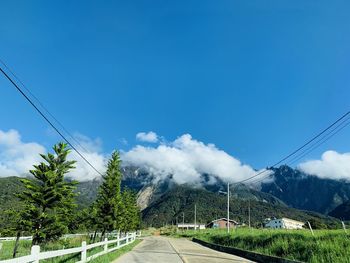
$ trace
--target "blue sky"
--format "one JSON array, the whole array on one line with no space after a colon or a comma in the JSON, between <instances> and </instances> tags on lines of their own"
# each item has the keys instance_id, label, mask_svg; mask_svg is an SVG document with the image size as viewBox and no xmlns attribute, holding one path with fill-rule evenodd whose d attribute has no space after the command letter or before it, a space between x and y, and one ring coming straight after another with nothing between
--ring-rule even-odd
<instances>
[{"instance_id":1,"label":"blue sky","mask_svg":"<svg viewBox=\"0 0 350 263\"><path fill-rule=\"evenodd\" d=\"M114 148L128 150L136 144L135 135L139 132L153 131L170 141L188 132L196 140L214 145L257 169L271 164L285 155L349 110L350 85L350 21L348 1L261 1L200 1L3 1L0 11L0 58L6 62L41 101L72 133L81 133L93 139L101 138L104 152L111 152ZM37 142L48 147L58 140L45 123L4 78L0 76L0 130L17 129L25 142ZM332 149L342 153L350 151L349 128L347 128L307 158L319 158L324 151ZM123 138L128 141L128 146L122 143Z\"/></svg>"}]
</instances>

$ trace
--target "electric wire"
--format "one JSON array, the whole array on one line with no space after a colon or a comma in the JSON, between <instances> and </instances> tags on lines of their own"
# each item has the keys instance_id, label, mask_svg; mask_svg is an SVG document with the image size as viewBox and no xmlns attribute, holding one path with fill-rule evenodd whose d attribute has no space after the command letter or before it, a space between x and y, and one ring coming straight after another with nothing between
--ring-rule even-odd
<instances>
[{"instance_id":1,"label":"electric wire","mask_svg":"<svg viewBox=\"0 0 350 263\"><path fill-rule=\"evenodd\" d=\"M62 134L59 130L46 116L35 104L23 91L14 81L3 69L4 68L0 67L0 70L3 74L13 85L17 90L34 108L44 119L63 139L85 162L96 172L100 175L103 176L103 174L96 169L72 143Z\"/></svg>"},{"instance_id":2,"label":"electric wire","mask_svg":"<svg viewBox=\"0 0 350 263\"><path fill-rule=\"evenodd\" d=\"M342 122L341 125L339 125L324 136L320 140L316 141L319 142L312 145L314 146L308 148L307 150L303 152L303 154L298 156L298 157L291 160L291 161L285 164L290 166L294 164L316 149L317 148L326 142L342 130L350 124L350 122L345 122L347 123ZM251 184L255 184L264 180L273 174L269 174L267 175L252 181L250 181ZM349 117L346 121L350 119ZM264 171L268 171L270 170L266 170Z\"/></svg>"},{"instance_id":3,"label":"electric wire","mask_svg":"<svg viewBox=\"0 0 350 263\"><path fill-rule=\"evenodd\" d=\"M89 153L89 150L88 150L73 136L57 118L52 114L51 113L43 104L27 87L15 73L10 68L4 61L0 59L0 62L6 69L17 81L17 82L21 84L21 85L30 95L39 105L61 128L81 149L87 153Z\"/></svg>"},{"instance_id":4,"label":"electric wire","mask_svg":"<svg viewBox=\"0 0 350 263\"><path fill-rule=\"evenodd\" d=\"M273 168L280 164L289 159L296 154L315 141L324 134L328 132L330 130L332 131L337 128L332 128L335 127L333 126L338 127L337 125L339 122L343 123L343 120L347 118L350 114L350 110L343 115L326 128L316 135L309 140L301 146L280 160L271 166L269 168ZM270 171L269 169L265 169L246 179L239 181L233 184L240 184L248 181L259 176L260 175ZM346 127L341 128L342 129Z\"/></svg>"}]
</instances>

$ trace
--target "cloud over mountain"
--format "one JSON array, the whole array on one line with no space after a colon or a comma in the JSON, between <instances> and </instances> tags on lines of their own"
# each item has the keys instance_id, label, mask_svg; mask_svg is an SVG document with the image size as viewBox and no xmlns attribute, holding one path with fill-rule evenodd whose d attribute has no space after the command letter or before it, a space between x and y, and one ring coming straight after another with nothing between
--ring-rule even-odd
<instances>
[{"instance_id":1,"label":"cloud over mountain","mask_svg":"<svg viewBox=\"0 0 350 263\"><path fill-rule=\"evenodd\" d=\"M336 179L334 180L345 179L350 180L350 153L339 153L335 151L325 151L322 155L320 160L312 160L302 163L297 168L306 173L317 176L321 178Z\"/></svg>"},{"instance_id":2,"label":"cloud over mountain","mask_svg":"<svg viewBox=\"0 0 350 263\"><path fill-rule=\"evenodd\" d=\"M243 164L237 159L228 154L222 150L218 149L214 144L205 144L192 138L191 134L185 134L170 143L164 143L154 147L148 147L137 145L129 151L122 154L122 159L125 165L133 165L143 167L156 176L156 180L161 180L172 174L175 183L200 183L201 179L201 174L207 174L216 176L225 181L234 182L250 177L256 173L250 166ZM214 178L211 179L215 182Z\"/></svg>"}]
</instances>

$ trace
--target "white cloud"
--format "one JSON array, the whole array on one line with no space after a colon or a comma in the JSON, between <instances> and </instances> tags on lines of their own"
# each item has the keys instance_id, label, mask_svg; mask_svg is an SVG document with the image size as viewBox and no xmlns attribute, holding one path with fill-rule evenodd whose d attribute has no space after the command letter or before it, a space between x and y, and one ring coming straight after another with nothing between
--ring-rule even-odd
<instances>
[{"instance_id":1,"label":"white cloud","mask_svg":"<svg viewBox=\"0 0 350 263\"><path fill-rule=\"evenodd\" d=\"M22 176L28 174L30 169L33 169L33 165L43 161L39 154L48 152L47 151L44 146L34 142L23 142L18 131L14 130L4 131L0 130L0 177L15 176ZM98 170L103 173L105 170L106 157L101 152L101 140L99 139L92 140L85 136L77 133L75 137L83 147L76 146L90 163ZM74 179L81 181L91 180L92 179L99 176L86 162L81 159L76 152L72 151L68 158L77 161L76 168L70 171L69 176Z\"/></svg>"},{"instance_id":2,"label":"white cloud","mask_svg":"<svg viewBox=\"0 0 350 263\"><path fill-rule=\"evenodd\" d=\"M80 146L77 147L79 151L96 169L98 171L103 174L106 170L107 156L102 153L102 142L100 138L92 139L84 135L80 134L75 134L75 139L79 142ZM71 154L69 155L69 159L77 161L76 165L75 163L76 168L71 170L69 176L74 179L80 181L86 181L94 179L101 176L81 158L75 151L71 151Z\"/></svg>"},{"instance_id":3,"label":"white cloud","mask_svg":"<svg viewBox=\"0 0 350 263\"><path fill-rule=\"evenodd\" d=\"M157 143L159 139L158 140L158 136L155 132L151 131L147 133L143 132L137 133L136 138L138 140L143 142L156 143Z\"/></svg>"},{"instance_id":4,"label":"white cloud","mask_svg":"<svg viewBox=\"0 0 350 263\"><path fill-rule=\"evenodd\" d=\"M322 154L321 160L313 160L302 163L297 168L306 173L317 176L321 178L326 178L338 180L341 179L345 179L350 180L350 153L339 153L335 151L327 151Z\"/></svg>"},{"instance_id":5,"label":"white cloud","mask_svg":"<svg viewBox=\"0 0 350 263\"><path fill-rule=\"evenodd\" d=\"M38 153L42 153L46 152L45 147L37 143L32 142L26 143L22 142L20 134L15 130L4 131L0 130L0 177L13 176L21 176L30 172L28 171L33 168L33 164L38 163L41 159Z\"/></svg>"},{"instance_id":6,"label":"white cloud","mask_svg":"<svg viewBox=\"0 0 350 263\"><path fill-rule=\"evenodd\" d=\"M172 174L175 182L180 184L185 183L200 183L201 179L201 174L205 173L216 176L225 181L236 182L247 178L257 173L249 166L242 164L239 160L231 156L225 152L219 149L214 144L205 144L192 138L190 134L186 134L181 136L174 141L167 144L163 144L156 147L147 147L138 145L129 151L122 154L122 159L125 165L133 165L145 168L155 176L157 180L161 180Z\"/></svg>"}]
</instances>

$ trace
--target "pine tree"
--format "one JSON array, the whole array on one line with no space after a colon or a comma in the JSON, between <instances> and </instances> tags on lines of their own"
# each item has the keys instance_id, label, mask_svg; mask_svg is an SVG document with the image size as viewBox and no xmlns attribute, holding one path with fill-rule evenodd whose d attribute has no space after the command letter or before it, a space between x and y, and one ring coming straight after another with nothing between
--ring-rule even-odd
<instances>
[{"instance_id":1,"label":"pine tree","mask_svg":"<svg viewBox=\"0 0 350 263\"><path fill-rule=\"evenodd\" d=\"M124 206L124 218L123 231L126 231L124 232L135 230L139 228L140 224L140 211L138 206L137 205L136 194L135 192L131 190L126 188L122 193L122 198Z\"/></svg>"},{"instance_id":2,"label":"pine tree","mask_svg":"<svg viewBox=\"0 0 350 263\"><path fill-rule=\"evenodd\" d=\"M122 174L120 170L120 166L121 162L118 151L114 151L109 161L106 173L103 177L103 181L100 187L96 202L95 204L97 208L97 216L99 219L99 226L102 231L102 238L106 232L121 228L123 217L122 205L121 192L121 184Z\"/></svg>"},{"instance_id":3,"label":"pine tree","mask_svg":"<svg viewBox=\"0 0 350 263\"><path fill-rule=\"evenodd\" d=\"M25 211L20 215L22 225L30 228L33 235L32 245L34 245L57 239L63 235L68 229L68 225L72 215L73 210L76 206L74 200L75 195L74 191L76 183L75 181L69 182L64 180L64 177L74 166L75 161L67 161L67 156L70 151L65 143L59 143L53 147L54 154L49 153L45 155L41 155L45 162L42 162L38 165L34 165L34 169L29 172L34 176L35 180L23 179L21 180L26 190L18 196L26 207Z\"/></svg>"}]
</instances>

